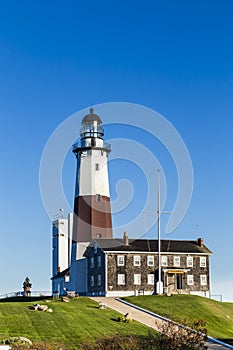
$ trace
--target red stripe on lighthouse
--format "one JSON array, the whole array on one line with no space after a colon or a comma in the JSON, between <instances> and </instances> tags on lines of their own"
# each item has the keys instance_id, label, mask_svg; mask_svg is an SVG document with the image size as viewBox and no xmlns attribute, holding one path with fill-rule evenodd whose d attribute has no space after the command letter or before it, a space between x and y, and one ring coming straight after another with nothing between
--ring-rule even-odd
<instances>
[{"instance_id":1,"label":"red stripe on lighthouse","mask_svg":"<svg viewBox=\"0 0 233 350\"><path fill-rule=\"evenodd\" d=\"M96 195L87 195L85 196L80 196L75 198L74 209L74 215L73 238L73 242L87 242L92 240L90 239L101 238L112 238L112 223L110 202L110 198L106 196Z\"/></svg>"}]
</instances>

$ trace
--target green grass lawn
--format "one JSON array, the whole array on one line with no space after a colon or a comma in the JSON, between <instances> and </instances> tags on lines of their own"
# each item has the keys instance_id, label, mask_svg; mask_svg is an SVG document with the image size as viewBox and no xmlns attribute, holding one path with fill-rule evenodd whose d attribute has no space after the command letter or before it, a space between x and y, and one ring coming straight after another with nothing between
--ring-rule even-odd
<instances>
[{"instance_id":1,"label":"green grass lawn","mask_svg":"<svg viewBox=\"0 0 233 350\"><path fill-rule=\"evenodd\" d=\"M220 339L233 339L233 303L223 303L201 297L190 295L173 295L169 297L165 296L149 296L127 297L123 299L138 306L178 322L182 322L185 318L191 321L196 320L205 320L207 323L208 335Z\"/></svg>"},{"instance_id":2,"label":"green grass lawn","mask_svg":"<svg viewBox=\"0 0 233 350\"><path fill-rule=\"evenodd\" d=\"M48 313L40 311L33 311L27 307L35 303L30 301L28 297L28 302L0 302L0 340L15 336L24 336L35 342L55 343L69 345L69 349L76 349L82 340L93 341L99 337L109 336L117 334L136 334L140 336L148 336L148 328L136 322L128 323L124 323L116 322L116 318L120 315L116 312L109 309L99 309L98 304L90 299L83 297L73 299L68 303L62 302L58 300L53 300L47 305L53 309L53 313ZM40 300L39 304L47 304Z\"/></svg>"}]
</instances>

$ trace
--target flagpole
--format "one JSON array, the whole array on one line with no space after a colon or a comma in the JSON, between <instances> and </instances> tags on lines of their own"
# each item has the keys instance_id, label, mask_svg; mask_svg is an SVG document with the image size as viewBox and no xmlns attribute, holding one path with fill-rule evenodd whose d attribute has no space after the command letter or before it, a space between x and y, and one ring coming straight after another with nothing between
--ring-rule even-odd
<instances>
[{"instance_id":1,"label":"flagpole","mask_svg":"<svg viewBox=\"0 0 233 350\"><path fill-rule=\"evenodd\" d=\"M163 283L161 279L161 247L160 228L160 218L161 214L160 201L160 171L158 168L157 172L158 180L158 208L157 212L158 216L158 279L156 291L158 295L163 294Z\"/></svg>"}]
</instances>

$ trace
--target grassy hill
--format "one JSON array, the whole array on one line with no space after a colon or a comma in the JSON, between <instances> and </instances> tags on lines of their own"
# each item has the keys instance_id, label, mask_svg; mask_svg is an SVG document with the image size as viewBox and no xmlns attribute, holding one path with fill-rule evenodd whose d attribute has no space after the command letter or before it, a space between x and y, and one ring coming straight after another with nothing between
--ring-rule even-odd
<instances>
[{"instance_id":1,"label":"grassy hill","mask_svg":"<svg viewBox=\"0 0 233 350\"><path fill-rule=\"evenodd\" d=\"M126 324L124 323L116 322L116 318L120 315L118 313L109 309L99 309L97 303L87 298L82 298L73 299L68 303L63 302L56 300L52 300L47 305L53 309L53 313L50 314L45 312L31 310L27 307L34 304L29 298L25 298L27 302L0 302L0 340L15 336L23 336L28 338L34 342L53 343L68 345L68 349L77 349L82 340L94 341L96 338L113 335L118 333L123 334L135 334L144 336L148 335L148 328L136 322ZM39 300L38 303L45 304L45 301Z\"/></svg>"},{"instance_id":2,"label":"grassy hill","mask_svg":"<svg viewBox=\"0 0 233 350\"><path fill-rule=\"evenodd\" d=\"M35 342L54 344L65 345L70 349L78 349L78 347L83 340L91 341L95 341L97 338L119 334L125 335L136 334L143 337L148 335L148 328L145 326L136 322L126 324L115 321L120 314L112 310L108 309L99 309L98 304L92 300L84 297L73 299L68 303L65 303L58 300L52 300L47 305L53 309L53 313L49 314L41 311L33 311L27 307L33 305L36 301L29 298L21 298L20 301L0 302L0 340L15 336L24 336ZM202 319L207 322L208 334L214 337L227 341L233 345L233 303L222 303L212 300L195 296L187 295L174 295L170 297L162 296L148 296L128 297L123 299L139 306L179 322L185 319L193 320L196 319ZM38 303L45 304L44 300L38 300Z\"/></svg>"},{"instance_id":3,"label":"grassy hill","mask_svg":"<svg viewBox=\"0 0 233 350\"><path fill-rule=\"evenodd\" d=\"M164 296L148 296L128 297L123 299L138 306L178 322L182 322L185 318L191 321L195 320L205 320L207 323L208 335L220 339L229 341L233 343L233 303L223 303L213 300L191 295L174 295L170 297Z\"/></svg>"}]
</instances>

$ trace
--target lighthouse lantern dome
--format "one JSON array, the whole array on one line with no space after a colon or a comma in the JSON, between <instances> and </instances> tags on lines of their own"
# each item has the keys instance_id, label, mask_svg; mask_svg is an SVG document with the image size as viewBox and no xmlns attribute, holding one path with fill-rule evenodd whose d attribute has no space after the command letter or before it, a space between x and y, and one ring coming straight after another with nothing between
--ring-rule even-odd
<instances>
[{"instance_id":1,"label":"lighthouse lantern dome","mask_svg":"<svg viewBox=\"0 0 233 350\"><path fill-rule=\"evenodd\" d=\"M103 130L102 121L100 117L96 114L94 113L94 109L92 108L90 108L90 113L85 116L82 121L80 133L81 139L88 138L100 138L102 139L104 134Z\"/></svg>"}]
</instances>

